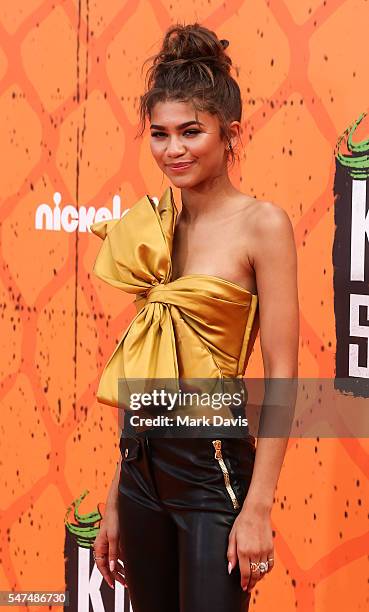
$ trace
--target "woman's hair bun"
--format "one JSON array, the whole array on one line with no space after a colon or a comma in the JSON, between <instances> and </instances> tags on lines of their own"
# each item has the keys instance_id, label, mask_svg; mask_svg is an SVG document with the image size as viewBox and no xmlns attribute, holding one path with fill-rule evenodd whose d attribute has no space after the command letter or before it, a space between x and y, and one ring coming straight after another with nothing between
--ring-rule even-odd
<instances>
[{"instance_id":1,"label":"woman's hair bun","mask_svg":"<svg viewBox=\"0 0 369 612\"><path fill-rule=\"evenodd\" d=\"M163 64L166 66L175 64L193 62L211 62L212 67L216 66L229 72L232 64L231 58L224 51L229 46L229 41L225 39L218 39L216 33L197 23L185 25L175 24L168 29L164 37L161 49L156 59L156 65Z\"/></svg>"}]
</instances>

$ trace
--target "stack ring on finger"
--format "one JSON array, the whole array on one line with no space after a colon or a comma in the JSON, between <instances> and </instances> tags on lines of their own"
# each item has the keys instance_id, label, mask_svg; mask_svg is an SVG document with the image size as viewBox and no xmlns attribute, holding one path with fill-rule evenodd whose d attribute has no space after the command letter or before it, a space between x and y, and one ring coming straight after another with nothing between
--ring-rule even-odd
<instances>
[{"instance_id":1,"label":"stack ring on finger","mask_svg":"<svg viewBox=\"0 0 369 612\"><path fill-rule=\"evenodd\" d=\"M266 562L261 562L259 563L259 567L260 573L264 573L268 571L269 564L267 560Z\"/></svg>"},{"instance_id":2,"label":"stack ring on finger","mask_svg":"<svg viewBox=\"0 0 369 612\"><path fill-rule=\"evenodd\" d=\"M100 556L95 556L95 553L93 553L93 557L95 561L96 560L104 559L106 555Z\"/></svg>"}]
</instances>

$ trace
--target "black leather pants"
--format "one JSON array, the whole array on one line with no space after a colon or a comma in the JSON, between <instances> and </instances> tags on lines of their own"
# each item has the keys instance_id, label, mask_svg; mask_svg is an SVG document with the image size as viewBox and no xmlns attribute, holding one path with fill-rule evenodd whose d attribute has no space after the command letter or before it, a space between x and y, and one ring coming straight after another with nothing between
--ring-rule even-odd
<instances>
[{"instance_id":1,"label":"black leather pants","mask_svg":"<svg viewBox=\"0 0 369 612\"><path fill-rule=\"evenodd\" d=\"M120 445L122 459L119 489L119 514L122 555L129 594L134 612L245 612L249 609L250 593L242 590L240 572L238 563L229 576L227 555L228 537L234 521L241 508L250 484L255 456L255 445L247 438L151 438L145 434L127 438L122 434ZM221 441L214 446L213 439Z\"/></svg>"}]
</instances>

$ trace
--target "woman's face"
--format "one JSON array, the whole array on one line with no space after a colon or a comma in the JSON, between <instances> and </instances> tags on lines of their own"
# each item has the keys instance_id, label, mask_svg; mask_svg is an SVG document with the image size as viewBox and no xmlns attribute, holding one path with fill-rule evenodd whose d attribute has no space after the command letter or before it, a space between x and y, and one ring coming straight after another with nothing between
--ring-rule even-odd
<instances>
[{"instance_id":1,"label":"woman's face","mask_svg":"<svg viewBox=\"0 0 369 612\"><path fill-rule=\"evenodd\" d=\"M226 142L221 140L220 133L220 125L218 117L209 113L198 111L198 119L200 123L196 122L195 111L190 103L177 101L156 102L151 112L150 123L151 137L150 144L152 153L159 167L170 179L175 186L182 188L188 188L193 187L205 180L227 172L226 155Z\"/></svg>"}]
</instances>

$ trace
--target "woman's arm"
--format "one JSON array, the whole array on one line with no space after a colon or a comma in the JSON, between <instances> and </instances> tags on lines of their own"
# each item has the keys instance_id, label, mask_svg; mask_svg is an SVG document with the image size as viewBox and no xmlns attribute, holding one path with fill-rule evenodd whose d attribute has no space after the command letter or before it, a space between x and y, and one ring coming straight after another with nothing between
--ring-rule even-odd
<instances>
[{"instance_id":1,"label":"woman's arm","mask_svg":"<svg viewBox=\"0 0 369 612\"><path fill-rule=\"evenodd\" d=\"M271 203L262 202L258 210L250 250L252 254L252 264L255 271L259 300L260 338L264 367L264 379L271 379L270 393L265 396L260 419L262 434L258 439L252 480L241 511L235 522L230 538L228 556L233 568L238 556L241 572L241 586L251 590L256 582L261 576L260 572L250 573L250 561L266 561L268 557L273 557L273 544L270 517L275 492L288 441L288 425L293 417L294 401L294 381L298 375L299 313L297 282L297 256L292 225L286 211ZM278 409L273 410L273 403L278 393L273 392L273 379L286 379L286 398L292 403L287 407L287 420L285 411ZM283 427L284 437L272 437L273 427L273 419L279 419L282 414L284 419ZM279 392L278 381L274 382ZM289 384L292 388L292 394L288 389Z\"/></svg>"},{"instance_id":2,"label":"woman's arm","mask_svg":"<svg viewBox=\"0 0 369 612\"><path fill-rule=\"evenodd\" d=\"M262 203L257 222L253 248L253 264L255 272L259 299L260 337L264 368L265 379L297 379L298 373L299 313L297 278L297 256L292 225L286 211L270 203ZM274 494L288 441L287 432L285 437L265 437L269 430L273 434L273 426L268 424L273 418L273 401L284 389L288 400L288 380L284 387L275 382L275 392L271 380L270 391L265 398L265 414L261 413L262 435L258 439L253 478L244 504L269 510L272 508ZM275 418L281 417L283 413L276 408Z\"/></svg>"},{"instance_id":3,"label":"woman's arm","mask_svg":"<svg viewBox=\"0 0 369 612\"><path fill-rule=\"evenodd\" d=\"M118 506L118 488L120 476L121 466L121 460L122 458L120 454L115 474L110 487L109 490L106 502L106 510L114 509L116 510Z\"/></svg>"},{"instance_id":4,"label":"woman's arm","mask_svg":"<svg viewBox=\"0 0 369 612\"><path fill-rule=\"evenodd\" d=\"M104 515L100 525L100 528L94 543L94 551L96 558L96 564L99 570L110 587L114 589L114 580L118 580L124 586L126 586L123 564L118 560L120 556L119 519L118 498L119 494L118 489L120 477L121 465L122 458L120 454L116 471L108 492Z\"/></svg>"}]
</instances>

